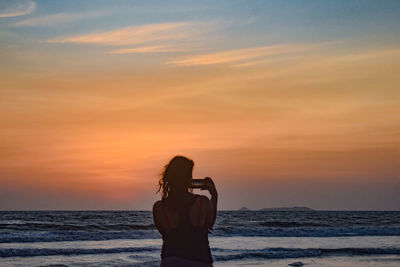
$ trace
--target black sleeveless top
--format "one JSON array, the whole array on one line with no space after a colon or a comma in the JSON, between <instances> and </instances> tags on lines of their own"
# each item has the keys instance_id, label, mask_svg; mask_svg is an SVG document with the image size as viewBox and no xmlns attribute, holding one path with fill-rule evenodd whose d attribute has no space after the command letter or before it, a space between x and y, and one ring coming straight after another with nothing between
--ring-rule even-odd
<instances>
[{"instance_id":1,"label":"black sleeveless top","mask_svg":"<svg viewBox=\"0 0 400 267\"><path fill-rule=\"evenodd\" d=\"M182 205L178 211L180 222L178 226L165 232L162 236L163 242L161 254L161 258L172 256L174 256L182 258L201 262L212 263L212 259L208 239L208 230L206 227L200 228L195 227L190 223L189 214L190 209L198 196L194 196L187 202L182 204Z\"/></svg>"}]
</instances>

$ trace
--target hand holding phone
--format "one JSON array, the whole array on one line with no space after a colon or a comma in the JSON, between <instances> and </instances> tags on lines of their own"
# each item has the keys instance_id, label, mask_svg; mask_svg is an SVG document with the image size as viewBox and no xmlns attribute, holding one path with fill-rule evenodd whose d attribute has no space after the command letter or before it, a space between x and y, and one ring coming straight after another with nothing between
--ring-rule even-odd
<instances>
[{"instance_id":1,"label":"hand holding phone","mask_svg":"<svg viewBox=\"0 0 400 267\"><path fill-rule=\"evenodd\" d=\"M192 181L191 188L203 190L208 190L212 196L213 195L216 194L216 189L213 181L210 177L206 177L203 179L192 179Z\"/></svg>"},{"instance_id":2,"label":"hand holding phone","mask_svg":"<svg viewBox=\"0 0 400 267\"><path fill-rule=\"evenodd\" d=\"M192 179L192 181L191 188L198 189L203 188L205 184L205 179Z\"/></svg>"}]
</instances>

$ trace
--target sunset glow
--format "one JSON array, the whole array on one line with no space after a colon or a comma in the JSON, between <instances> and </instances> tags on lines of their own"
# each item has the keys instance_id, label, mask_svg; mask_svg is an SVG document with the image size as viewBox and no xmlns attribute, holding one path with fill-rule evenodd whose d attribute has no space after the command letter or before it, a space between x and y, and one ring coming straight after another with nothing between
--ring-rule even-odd
<instances>
[{"instance_id":1,"label":"sunset glow","mask_svg":"<svg viewBox=\"0 0 400 267\"><path fill-rule=\"evenodd\" d=\"M383 1L379 7L375 1L320 1L290 2L268 1L263 2L229 1L218 2L108 1L4 1L0 11L0 209L150 209L156 195L158 175L171 157L179 154L192 158L195 163L194 177L212 176L220 192L221 209L236 209L242 206L257 208L284 206L308 206L319 209L400 209L400 6L397 1Z\"/></svg>"}]
</instances>

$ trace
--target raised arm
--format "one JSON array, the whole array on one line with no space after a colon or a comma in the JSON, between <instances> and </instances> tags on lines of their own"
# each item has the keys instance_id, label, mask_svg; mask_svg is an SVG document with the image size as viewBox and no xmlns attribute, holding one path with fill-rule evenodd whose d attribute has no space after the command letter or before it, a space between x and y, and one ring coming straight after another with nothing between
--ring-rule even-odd
<instances>
[{"instance_id":1,"label":"raised arm","mask_svg":"<svg viewBox=\"0 0 400 267\"><path fill-rule=\"evenodd\" d=\"M218 193L216 189L215 185L213 181L210 177L206 177L205 180L205 186L200 190L208 190L211 196L210 205L210 214L208 218L208 225L210 229L212 228L215 222L217 214L217 213Z\"/></svg>"}]
</instances>

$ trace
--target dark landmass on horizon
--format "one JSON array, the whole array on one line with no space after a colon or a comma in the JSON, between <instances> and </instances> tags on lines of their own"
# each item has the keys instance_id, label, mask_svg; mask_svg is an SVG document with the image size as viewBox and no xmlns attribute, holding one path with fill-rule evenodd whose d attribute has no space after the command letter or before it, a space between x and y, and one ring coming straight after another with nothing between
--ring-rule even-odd
<instances>
[{"instance_id":1,"label":"dark landmass on horizon","mask_svg":"<svg viewBox=\"0 0 400 267\"><path fill-rule=\"evenodd\" d=\"M270 208L266 208L258 209L258 211L316 211L313 209L308 207L300 206L297 206L293 207L286 207ZM252 211L252 210L246 207L241 207L241 208L237 210L241 211Z\"/></svg>"}]
</instances>

